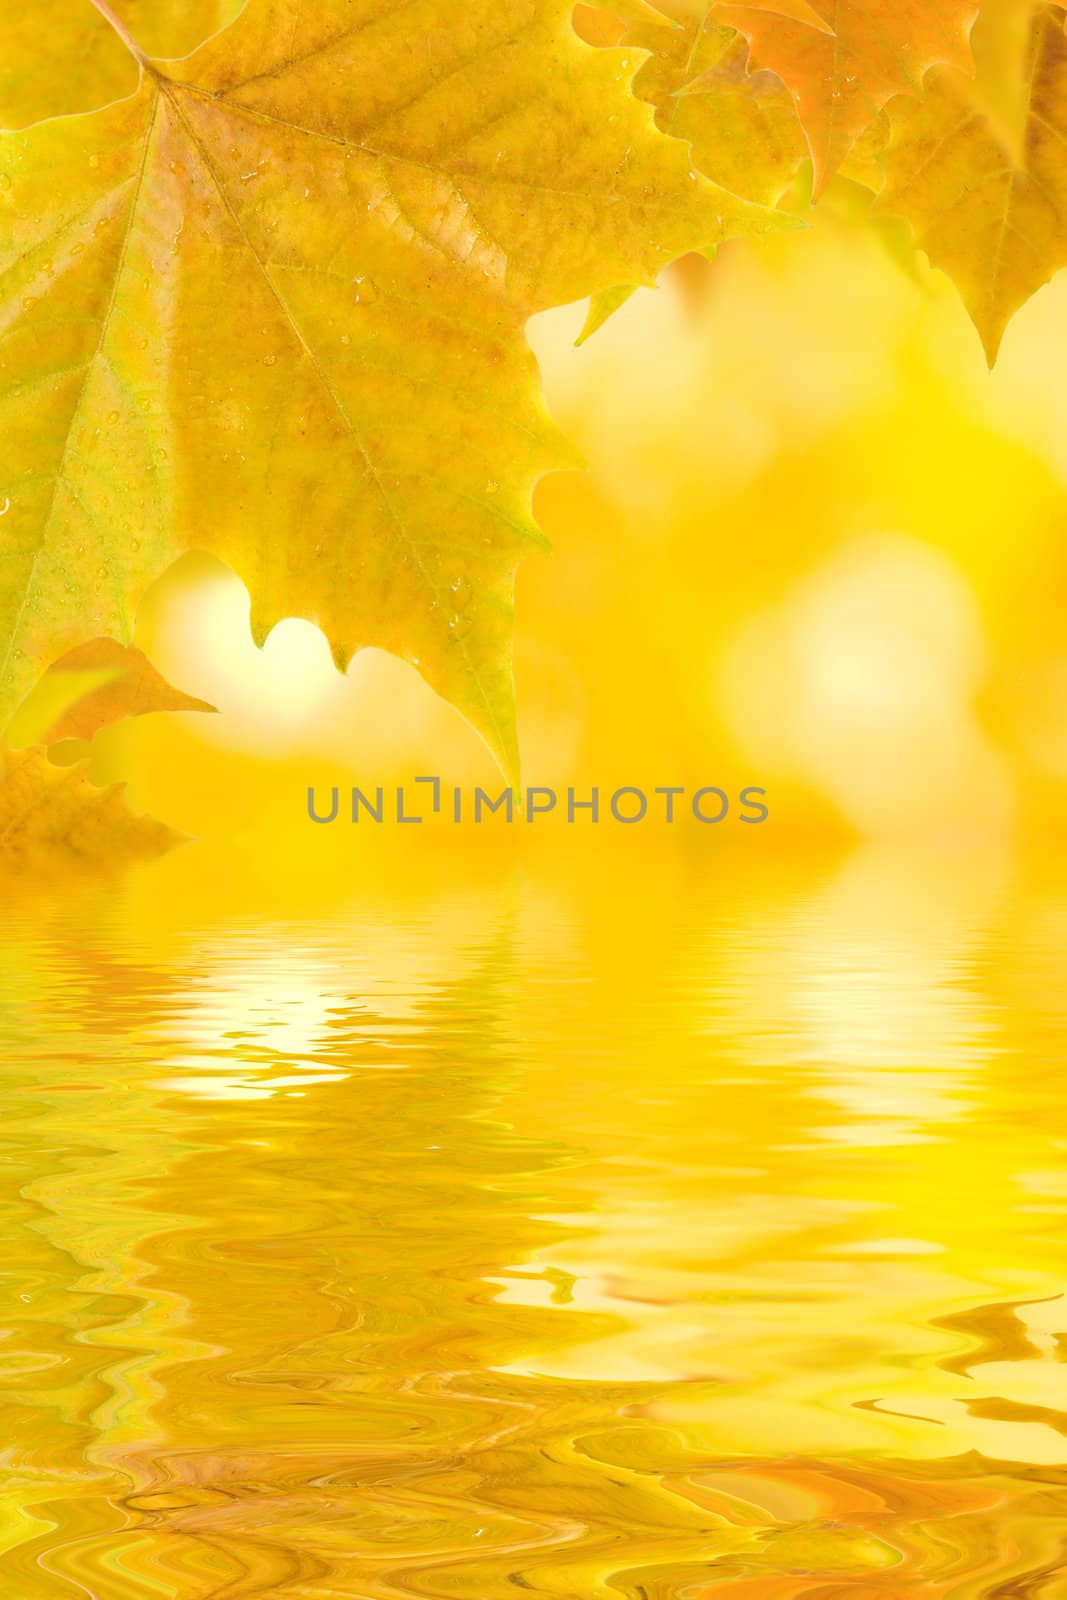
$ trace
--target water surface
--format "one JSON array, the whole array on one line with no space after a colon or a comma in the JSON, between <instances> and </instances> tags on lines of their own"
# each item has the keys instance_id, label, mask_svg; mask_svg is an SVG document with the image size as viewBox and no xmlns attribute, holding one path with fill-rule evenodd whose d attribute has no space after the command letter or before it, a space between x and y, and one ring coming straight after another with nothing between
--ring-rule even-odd
<instances>
[{"instance_id":1,"label":"water surface","mask_svg":"<svg viewBox=\"0 0 1067 1600\"><path fill-rule=\"evenodd\" d=\"M115 888L7 907L2 985L4 1263L1 1326L4 1594L36 1597L439 1597L502 1600L514 1595L685 1600L704 1597L1067 1596L1067 1060L1066 893L1044 873L968 861L901 862L862 853L815 869L733 874L629 860L619 871L544 875L524 866L485 883L357 892L325 910L241 914L156 904Z\"/></svg>"}]
</instances>

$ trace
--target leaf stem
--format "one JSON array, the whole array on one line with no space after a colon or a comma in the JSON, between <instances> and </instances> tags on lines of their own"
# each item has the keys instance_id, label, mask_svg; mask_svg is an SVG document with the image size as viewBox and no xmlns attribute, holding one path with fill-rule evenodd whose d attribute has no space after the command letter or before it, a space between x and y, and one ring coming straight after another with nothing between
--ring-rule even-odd
<instances>
[{"instance_id":1,"label":"leaf stem","mask_svg":"<svg viewBox=\"0 0 1067 1600\"><path fill-rule=\"evenodd\" d=\"M89 0L92 4L139 63L143 66L148 66L148 59L125 25L107 3L107 0Z\"/></svg>"}]
</instances>

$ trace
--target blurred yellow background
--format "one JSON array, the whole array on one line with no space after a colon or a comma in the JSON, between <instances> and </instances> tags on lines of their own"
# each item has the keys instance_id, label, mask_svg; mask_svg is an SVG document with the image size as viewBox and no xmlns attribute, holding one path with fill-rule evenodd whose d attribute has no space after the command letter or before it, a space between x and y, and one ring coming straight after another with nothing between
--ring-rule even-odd
<instances>
[{"instance_id":1,"label":"blurred yellow background","mask_svg":"<svg viewBox=\"0 0 1067 1600\"><path fill-rule=\"evenodd\" d=\"M1059 822L1067 777L1067 635L1062 600L1067 572L1067 370L1058 355L1067 337L1067 279L1039 293L1011 325L997 369L987 372L979 342L949 282L917 261L905 271L877 234L825 213L810 230L726 246L715 261L683 260L656 291L640 291L587 344L575 349L584 307L551 312L530 326L552 411L589 466L542 481L535 506L554 551L526 562L518 579L516 665L525 782L550 785L761 784L770 790L775 835L1006 837ZM111 729L96 739L94 776L130 778L130 801L201 837L221 839L285 830L287 849L303 825L306 784L401 781L417 772L440 772L448 782L501 784L481 741L404 663L368 650L340 678L317 629L293 619L278 625L262 653L250 641L244 586L215 563L190 557L156 585L143 605L137 641L175 685L218 706L219 716L154 716Z\"/></svg>"}]
</instances>

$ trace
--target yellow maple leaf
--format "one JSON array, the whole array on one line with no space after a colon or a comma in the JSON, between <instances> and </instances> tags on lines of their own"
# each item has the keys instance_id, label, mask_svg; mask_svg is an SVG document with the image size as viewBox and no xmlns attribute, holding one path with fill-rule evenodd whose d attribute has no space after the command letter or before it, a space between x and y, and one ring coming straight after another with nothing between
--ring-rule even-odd
<instances>
[{"instance_id":1,"label":"yellow maple leaf","mask_svg":"<svg viewBox=\"0 0 1067 1600\"><path fill-rule=\"evenodd\" d=\"M84 764L64 768L53 765L40 748L16 752L0 749L0 871L30 871L34 873L77 866L99 868L119 867L133 861L157 856L185 842L185 836L147 816L137 816L127 809L120 784L102 788L89 783Z\"/></svg>"},{"instance_id":2,"label":"yellow maple leaf","mask_svg":"<svg viewBox=\"0 0 1067 1600\"><path fill-rule=\"evenodd\" d=\"M30 4L11 6L0 27L0 128L20 128L47 117L97 108L134 91L138 80L137 64L102 15L86 0L35 0ZM132 29L149 55L175 58L188 52L231 19L239 7L239 0L115 0L114 13Z\"/></svg>"},{"instance_id":3,"label":"yellow maple leaf","mask_svg":"<svg viewBox=\"0 0 1067 1600\"><path fill-rule=\"evenodd\" d=\"M815 172L815 193L820 193L878 111L896 94L920 94L925 74L936 65L952 65L968 71L971 65L968 35L978 9L976 0L823 0L744 0L715 7L715 17L740 29L751 45L751 66L767 68L777 74L791 91L811 149Z\"/></svg>"},{"instance_id":4,"label":"yellow maple leaf","mask_svg":"<svg viewBox=\"0 0 1067 1600\"><path fill-rule=\"evenodd\" d=\"M890 107L891 137L884 156L885 184L877 208L903 217L910 223L918 246L954 279L993 363L1009 318L1067 259L1067 49L1062 8L1044 5L1035 10L1021 75L1026 91L1021 146L1016 154L999 118L987 111L981 84L949 70L931 74L922 102L897 101Z\"/></svg>"},{"instance_id":5,"label":"yellow maple leaf","mask_svg":"<svg viewBox=\"0 0 1067 1600\"><path fill-rule=\"evenodd\" d=\"M634 91L657 108L657 125L665 132L688 141L700 170L730 191L769 206L780 202L807 156L807 147L791 96L774 72L749 70L749 44L734 28L721 24L711 6L695 16L678 0L664 0L664 18L639 20L626 32L625 43L651 52L634 81Z\"/></svg>"},{"instance_id":6,"label":"yellow maple leaf","mask_svg":"<svg viewBox=\"0 0 1067 1600\"><path fill-rule=\"evenodd\" d=\"M975 60L975 99L998 125L1015 159L1021 157L1029 95L1027 72L1031 27L1040 0L984 0L972 37L972 49Z\"/></svg>"},{"instance_id":7,"label":"yellow maple leaf","mask_svg":"<svg viewBox=\"0 0 1067 1600\"><path fill-rule=\"evenodd\" d=\"M788 90L772 72L747 72L748 44L736 30L716 23L709 7L688 5L686 0L658 0L657 10L639 0L616 0L612 11L580 4L575 11L575 24L582 38L602 48L619 43L644 52L646 57L633 81L634 92L655 108L657 126L665 133L687 141L698 169L730 192L771 207L783 202L807 156L807 146ZM634 293L637 285L627 283L594 293L576 345L584 344Z\"/></svg>"},{"instance_id":8,"label":"yellow maple leaf","mask_svg":"<svg viewBox=\"0 0 1067 1600\"><path fill-rule=\"evenodd\" d=\"M460 10L427 0L384 14L368 0L251 0L237 21L182 63L144 60L138 92L109 108L0 136L0 424L0 721L52 659L90 634L128 641L141 592L186 548L209 548L249 584L257 639L284 615L302 615L321 625L342 668L355 649L372 643L405 656L479 728L508 769L516 768L509 641L514 579L519 558L540 539L530 513L532 489L545 470L572 462L542 404L523 324L532 313L622 283L649 283L671 258L779 220L698 177L681 142L663 137L628 87L636 63L622 50L595 50L578 40L561 0L476 0Z\"/></svg>"}]
</instances>

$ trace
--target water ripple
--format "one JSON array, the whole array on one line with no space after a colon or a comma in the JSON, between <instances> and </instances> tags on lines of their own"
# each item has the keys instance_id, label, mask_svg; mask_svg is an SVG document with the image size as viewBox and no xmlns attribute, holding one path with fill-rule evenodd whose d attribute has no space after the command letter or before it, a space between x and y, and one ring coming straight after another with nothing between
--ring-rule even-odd
<instances>
[{"instance_id":1,"label":"water ripple","mask_svg":"<svg viewBox=\"0 0 1067 1600\"><path fill-rule=\"evenodd\" d=\"M1062 1242L1067 1193L1063 1002L1055 937L1064 904L1049 885L985 902L889 874L878 893L869 862L780 887L628 884L624 902L598 892L549 895L525 880L397 912L372 899L319 919L154 922L120 902L10 912L3 971L3 1315L0 1330L5 1594L39 1596L506 1600L518 1593L599 1600L874 1600L878 1595L959 1600L1067 1597L1067 1325Z\"/></svg>"}]
</instances>

